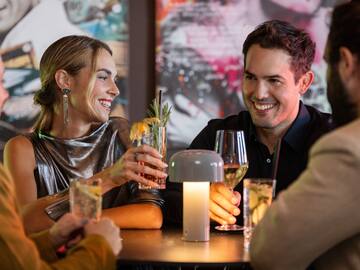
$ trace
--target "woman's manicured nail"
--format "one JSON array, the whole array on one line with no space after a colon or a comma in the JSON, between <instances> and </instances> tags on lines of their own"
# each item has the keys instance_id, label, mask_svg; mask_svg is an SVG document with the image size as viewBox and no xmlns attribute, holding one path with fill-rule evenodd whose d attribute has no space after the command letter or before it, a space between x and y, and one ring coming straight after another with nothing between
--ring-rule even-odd
<instances>
[{"instance_id":1,"label":"woman's manicured nail","mask_svg":"<svg viewBox=\"0 0 360 270\"><path fill-rule=\"evenodd\" d=\"M240 214L240 210L237 208L233 210L233 215L238 216Z\"/></svg>"}]
</instances>

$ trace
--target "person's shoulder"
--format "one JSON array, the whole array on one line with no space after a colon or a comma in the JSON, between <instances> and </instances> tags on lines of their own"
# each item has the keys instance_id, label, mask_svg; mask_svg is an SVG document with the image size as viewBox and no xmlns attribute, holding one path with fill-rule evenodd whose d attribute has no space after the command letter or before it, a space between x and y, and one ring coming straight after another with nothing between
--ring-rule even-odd
<instances>
[{"instance_id":1,"label":"person's shoulder","mask_svg":"<svg viewBox=\"0 0 360 270\"><path fill-rule=\"evenodd\" d=\"M360 119L357 119L341 127L339 127L334 130L323 136L319 140L314 147L315 149L332 148L347 149L349 151L354 153L360 157L360 142L358 138L360 137Z\"/></svg>"},{"instance_id":2,"label":"person's shoulder","mask_svg":"<svg viewBox=\"0 0 360 270\"><path fill-rule=\"evenodd\" d=\"M28 137L24 135L19 135L12 138L5 144L4 153L6 155L15 155L29 156L33 155L33 145L29 138L30 137Z\"/></svg>"},{"instance_id":3,"label":"person's shoulder","mask_svg":"<svg viewBox=\"0 0 360 270\"><path fill-rule=\"evenodd\" d=\"M318 116L318 117L326 119L331 118L331 114L329 113L323 112L319 110L313 106L309 105L305 105L306 109L309 111L310 115Z\"/></svg>"},{"instance_id":4,"label":"person's shoulder","mask_svg":"<svg viewBox=\"0 0 360 270\"><path fill-rule=\"evenodd\" d=\"M32 149L32 144L27 135L19 135L10 139L6 144L5 148L18 149L24 149L24 150L28 149Z\"/></svg>"},{"instance_id":5,"label":"person's shoulder","mask_svg":"<svg viewBox=\"0 0 360 270\"><path fill-rule=\"evenodd\" d=\"M335 128L335 126L333 122L332 116L330 113L322 112L317 109L314 107L309 105L305 105L306 108L310 115L312 124L318 127L319 128L320 127L324 128L328 130L331 130Z\"/></svg>"},{"instance_id":6,"label":"person's shoulder","mask_svg":"<svg viewBox=\"0 0 360 270\"><path fill-rule=\"evenodd\" d=\"M359 140L358 139L360 136L360 118L357 119L347 124L337 128L332 132L328 134L328 137L332 137L336 136L343 137L347 139L353 139L359 142L357 143L360 144Z\"/></svg>"},{"instance_id":7,"label":"person's shoulder","mask_svg":"<svg viewBox=\"0 0 360 270\"><path fill-rule=\"evenodd\" d=\"M29 138L23 135L19 135L12 138L5 144L4 153L4 158L9 161L12 160L23 159L24 157L27 158L29 165L31 162L29 161L34 160L34 150L33 145Z\"/></svg>"}]
</instances>

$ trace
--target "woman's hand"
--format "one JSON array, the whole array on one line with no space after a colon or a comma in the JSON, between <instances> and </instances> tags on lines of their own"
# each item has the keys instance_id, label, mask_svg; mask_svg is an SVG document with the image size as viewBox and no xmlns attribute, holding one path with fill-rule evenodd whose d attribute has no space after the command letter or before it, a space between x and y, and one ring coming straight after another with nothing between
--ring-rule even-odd
<instances>
[{"instance_id":1,"label":"woman's hand","mask_svg":"<svg viewBox=\"0 0 360 270\"><path fill-rule=\"evenodd\" d=\"M109 177L115 185L121 185L125 183L130 180L133 180L143 184L148 185L152 187L158 187L158 184L143 177L145 174L153 176L157 178L166 178L167 174L163 171L168 165L161 160L162 157L157 150L147 145L141 145L141 146L128 149L121 158L114 165L107 169L107 173Z\"/></svg>"}]
</instances>

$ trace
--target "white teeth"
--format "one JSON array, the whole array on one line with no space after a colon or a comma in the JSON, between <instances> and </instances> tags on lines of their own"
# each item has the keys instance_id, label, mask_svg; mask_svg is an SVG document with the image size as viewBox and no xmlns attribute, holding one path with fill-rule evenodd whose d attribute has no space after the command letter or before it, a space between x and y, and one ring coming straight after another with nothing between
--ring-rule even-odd
<instances>
[{"instance_id":1,"label":"white teeth","mask_svg":"<svg viewBox=\"0 0 360 270\"><path fill-rule=\"evenodd\" d=\"M276 105L272 104L262 104L254 103L255 108L259 110L268 110L274 107Z\"/></svg>"},{"instance_id":2,"label":"white teeth","mask_svg":"<svg viewBox=\"0 0 360 270\"><path fill-rule=\"evenodd\" d=\"M99 101L101 105L107 108L110 108L111 106L111 102L102 100L100 101Z\"/></svg>"}]
</instances>

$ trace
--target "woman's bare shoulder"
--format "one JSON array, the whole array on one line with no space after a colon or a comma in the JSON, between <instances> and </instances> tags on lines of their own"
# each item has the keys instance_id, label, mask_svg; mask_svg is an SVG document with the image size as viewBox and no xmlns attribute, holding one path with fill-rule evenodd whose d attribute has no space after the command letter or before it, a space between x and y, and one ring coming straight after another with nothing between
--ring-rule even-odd
<instances>
[{"instance_id":1,"label":"woman's bare shoulder","mask_svg":"<svg viewBox=\"0 0 360 270\"><path fill-rule=\"evenodd\" d=\"M28 137L27 137L23 135L19 135L12 138L6 143L6 147L17 148L22 148L31 149L32 151L33 147L32 144Z\"/></svg>"},{"instance_id":2,"label":"woman's bare shoulder","mask_svg":"<svg viewBox=\"0 0 360 270\"><path fill-rule=\"evenodd\" d=\"M26 136L22 135L19 135L12 138L7 142L5 146L4 152L5 160L7 156L18 156L22 158L25 157L32 158L30 157L34 158L34 155L33 146L30 140Z\"/></svg>"}]
</instances>

